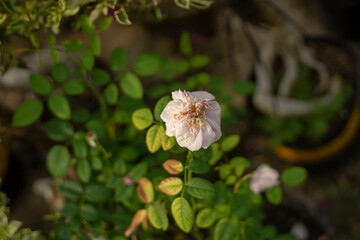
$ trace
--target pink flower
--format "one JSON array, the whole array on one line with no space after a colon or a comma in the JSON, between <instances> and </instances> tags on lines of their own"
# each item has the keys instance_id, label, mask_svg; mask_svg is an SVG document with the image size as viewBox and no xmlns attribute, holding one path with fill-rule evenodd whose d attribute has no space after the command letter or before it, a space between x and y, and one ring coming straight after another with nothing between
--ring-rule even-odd
<instances>
[{"instance_id":1,"label":"pink flower","mask_svg":"<svg viewBox=\"0 0 360 240\"><path fill-rule=\"evenodd\" d=\"M202 147L206 149L211 144L219 139L221 136L220 117L221 113L220 105L216 101L212 101L216 98L211 94L205 91L197 91L193 92L181 91L180 90L172 93L173 100L168 103L161 115L162 120L166 123L166 134L169 136L175 136L178 143L181 147L185 147L192 151L197 151Z\"/></svg>"},{"instance_id":2,"label":"pink flower","mask_svg":"<svg viewBox=\"0 0 360 240\"><path fill-rule=\"evenodd\" d=\"M256 194L264 191L274 186L279 184L279 173L274 169L265 164L262 164L257 168L253 174L250 179L250 189Z\"/></svg>"},{"instance_id":3,"label":"pink flower","mask_svg":"<svg viewBox=\"0 0 360 240\"><path fill-rule=\"evenodd\" d=\"M133 179L131 178L129 174L127 174L123 179L124 184L128 186L130 186L134 184L135 183Z\"/></svg>"}]
</instances>

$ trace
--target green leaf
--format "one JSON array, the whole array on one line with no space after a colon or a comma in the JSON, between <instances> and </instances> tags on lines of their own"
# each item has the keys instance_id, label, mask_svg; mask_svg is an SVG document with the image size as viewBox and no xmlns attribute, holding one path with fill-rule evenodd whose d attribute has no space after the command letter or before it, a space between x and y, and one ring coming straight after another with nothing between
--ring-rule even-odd
<instances>
[{"instance_id":1,"label":"green leaf","mask_svg":"<svg viewBox=\"0 0 360 240\"><path fill-rule=\"evenodd\" d=\"M192 51L192 45L190 35L188 32L183 32L180 38L179 46L182 53L187 56L191 55ZM189 8L190 4L190 0L175 0L175 1L179 6L179 4L185 8Z\"/></svg>"},{"instance_id":2,"label":"green leaf","mask_svg":"<svg viewBox=\"0 0 360 240\"><path fill-rule=\"evenodd\" d=\"M79 39L72 39L70 40L66 40L62 42L62 43L68 51L75 52L80 51L82 50L84 46L83 42Z\"/></svg>"},{"instance_id":3,"label":"green leaf","mask_svg":"<svg viewBox=\"0 0 360 240\"><path fill-rule=\"evenodd\" d=\"M147 108L143 108L136 110L132 115L132 121L134 125L137 129L142 130L150 126L153 122L153 116L151 110Z\"/></svg>"},{"instance_id":4,"label":"green leaf","mask_svg":"<svg viewBox=\"0 0 360 240\"><path fill-rule=\"evenodd\" d=\"M194 216L193 211L190 205L186 199L182 197L177 197L172 203L171 207L171 211L175 221L182 231L189 233L192 228L194 221Z\"/></svg>"},{"instance_id":5,"label":"green leaf","mask_svg":"<svg viewBox=\"0 0 360 240\"><path fill-rule=\"evenodd\" d=\"M90 202L103 202L110 198L111 196L111 192L110 190L105 188L103 185L97 184L89 184L85 189L85 198Z\"/></svg>"},{"instance_id":6,"label":"green leaf","mask_svg":"<svg viewBox=\"0 0 360 240\"><path fill-rule=\"evenodd\" d=\"M195 173L199 174L203 174L209 171L210 167L205 161L199 160L198 159L194 159L194 160L190 162L189 167L190 170Z\"/></svg>"},{"instance_id":7,"label":"green leaf","mask_svg":"<svg viewBox=\"0 0 360 240\"><path fill-rule=\"evenodd\" d=\"M44 75L38 74L31 74L30 77L30 84L35 93L39 94L40 95L46 95L50 93L52 89L52 87L49 81Z\"/></svg>"},{"instance_id":8,"label":"green leaf","mask_svg":"<svg viewBox=\"0 0 360 240\"><path fill-rule=\"evenodd\" d=\"M238 234L238 227L235 221L226 218L222 218L216 225L215 227L214 236L214 240L231 240L235 238Z\"/></svg>"},{"instance_id":9,"label":"green leaf","mask_svg":"<svg viewBox=\"0 0 360 240\"><path fill-rule=\"evenodd\" d=\"M72 80L68 81L67 81L63 87L64 92L68 95L73 96L75 96L83 93L85 89L83 85L80 81Z\"/></svg>"},{"instance_id":10,"label":"green leaf","mask_svg":"<svg viewBox=\"0 0 360 240\"><path fill-rule=\"evenodd\" d=\"M61 83L65 81L67 79L68 75L68 70L67 66L63 63L61 62L57 62L59 63L55 63L52 68L52 75L55 81L59 83Z\"/></svg>"},{"instance_id":11,"label":"green leaf","mask_svg":"<svg viewBox=\"0 0 360 240\"><path fill-rule=\"evenodd\" d=\"M208 228L212 226L216 219L216 215L214 210L210 208L204 208L197 214L196 219L196 225L200 228Z\"/></svg>"},{"instance_id":12,"label":"green leaf","mask_svg":"<svg viewBox=\"0 0 360 240\"><path fill-rule=\"evenodd\" d=\"M99 35L92 35L89 41L89 44L93 54L96 56L99 56L101 53L101 41Z\"/></svg>"},{"instance_id":13,"label":"green leaf","mask_svg":"<svg viewBox=\"0 0 360 240\"><path fill-rule=\"evenodd\" d=\"M112 16L108 16L106 17L105 17L99 21L98 25L100 29L104 31L108 29L111 24L113 20L113 17Z\"/></svg>"},{"instance_id":14,"label":"green leaf","mask_svg":"<svg viewBox=\"0 0 360 240\"><path fill-rule=\"evenodd\" d=\"M288 168L282 172L281 176L281 180L286 184L291 185L295 185L299 184L304 181L305 181L307 177L307 173L306 169L302 167L296 166L297 167L292 167Z\"/></svg>"},{"instance_id":15,"label":"green leaf","mask_svg":"<svg viewBox=\"0 0 360 240\"><path fill-rule=\"evenodd\" d=\"M88 49L86 49L83 53L81 59L82 62L85 68L89 70L93 68L95 60L93 53Z\"/></svg>"},{"instance_id":16,"label":"green leaf","mask_svg":"<svg viewBox=\"0 0 360 240\"><path fill-rule=\"evenodd\" d=\"M176 141L175 137L169 137L165 134L162 139L162 140L161 144L164 151L167 151L171 149L175 146L176 142Z\"/></svg>"},{"instance_id":17,"label":"green leaf","mask_svg":"<svg viewBox=\"0 0 360 240\"><path fill-rule=\"evenodd\" d=\"M220 167L219 171L219 175L220 179L226 179L231 173L232 168L231 167L229 164L222 164Z\"/></svg>"},{"instance_id":18,"label":"green leaf","mask_svg":"<svg viewBox=\"0 0 360 240\"><path fill-rule=\"evenodd\" d=\"M95 29L94 25L89 21L89 17L87 15L83 14L79 17L80 24L82 31L88 34L92 34L94 33Z\"/></svg>"},{"instance_id":19,"label":"green leaf","mask_svg":"<svg viewBox=\"0 0 360 240\"><path fill-rule=\"evenodd\" d=\"M273 225L267 225L263 227L262 232L262 237L266 239L272 239L276 236L277 232L276 226L275 228Z\"/></svg>"},{"instance_id":20,"label":"green leaf","mask_svg":"<svg viewBox=\"0 0 360 240\"><path fill-rule=\"evenodd\" d=\"M160 98L157 102L154 108L154 118L158 121L162 121L161 117L160 116L166 106L171 100L170 96L165 96L161 98Z\"/></svg>"},{"instance_id":21,"label":"green leaf","mask_svg":"<svg viewBox=\"0 0 360 240\"><path fill-rule=\"evenodd\" d=\"M92 73L91 76L94 82L99 85L102 86L106 84L110 81L110 77L109 73L101 69L95 68Z\"/></svg>"},{"instance_id":22,"label":"green leaf","mask_svg":"<svg viewBox=\"0 0 360 240\"><path fill-rule=\"evenodd\" d=\"M273 240L296 240L298 239L294 236L290 234L283 234L279 235L273 238Z\"/></svg>"},{"instance_id":23,"label":"green leaf","mask_svg":"<svg viewBox=\"0 0 360 240\"><path fill-rule=\"evenodd\" d=\"M59 187L59 191L62 192L60 193L69 199L75 200L79 198L83 191L83 189L80 183L70 180L66 180L62 182Z\"/></svg>"},{"instance_id":24,"label":"green leaf","mask_svg":"<svg viewBox=\"0 0 360 240\"><path fill-rule=\"evenodd\" d=\"M118 174L123 175L125 174L127 169L126 168L126 164L124 160L120 158L114 160L113 168L114 172ZM139 178L142 177L141 175Z\"/></svg>"},{"instance_id":25,"label":"green leaf","mask_svg":"<svg viewBox=\"0 0 360 240\"><path fill-rule=\"evenodd\" d=\"M120 87L123 92L128 96L134 99L141 99L143 96L143 90L142 85L138 77L134 74L130 72L127 72L121 77L120 82Z\"/></svg>"},{"instance_id":26,"label":"green leaf","mask_svg":"<svg viewBox=\"0 0 360 240\"><path fill-rule=\"evenodd\" d=\"M238 80L234 81L232 86L234 91L238 93L239 94L248 96L252 94L256 88L256 84L254 82L242 80Z\"/></svg>"},{"instance_id":27,"label":"green leaf","mask_svg":"<svg viewBox=\"0 0 360 240\"><path fill-rule=\"evenodd\" d=\"M55 49L51 49L50 51L50 55L51 55L55 63L58 63L60 61L59 58L58 51Z\"/></svg>"},{"instance_id":28,"label":"green leaf","mask_svg":"<svg viewBox=\"0 0 360 240\"><path fill-rule=\"evenodd\" d=\"M205 55L197 55L193 56L190 60L190 64L192 68L197 69L202 68L208 65L210 61L209 57Z\"/></svg>"},{"instance_id":29,"label":"green leaf","mask_svg":"<svg viewBox=\"0 0 360 240\"><path fill-rule=\"evenodd\" d=\"M83 204L85 205L80 206L80 216L86 220L92 222L93 222L99 219L99 213L97 209L92 205L88 204Z\"/></svg>"},{"instance_id":30,"label":"green leaf","mask_svg":"<svg viewBox=\"0 0 360 240\"><path fill-rule=\"evenodd\" d=\"M221 147L222 151L227 152L231 151L232 150L239 144L240 140L240 136L238 135L232 135L224 138L221 143Z\"/></svg>"},{"instance_id":31,"label":"green leaf","mask_svg":"<svg viewBox=\"0 0 360 240\"><path fill-rule=\"evenodd\" d=\"M163 126L161 125L154 125L147 131L146 138L146 143L148 150L152 153L154 153L159 150L161 146L161 142L162 138L165 134L165 130Z\"/></svg>"},{"instance_id":32,"label":"green leaf","mask_svg":"<svg viewBox=\"0 0 360 240\"><path fill-rule=\"evenodd\" d=\"M108 104L113 105L115 105L117 101L118 97L118 88L115 84L111 83L105 88L104 93L105 100L106 100Z\"/></svg>"},{"instance_id":33,"label":"green leaf","mask_svg":"<svg viewBox=\"0 0 360 240\"><path fill-rule=\"evenodd\" d=\"M119 23L125 25L131 25L131 21L129 19L125 9L122 6L120 9L114 12L115 20Z\"/></svg>"},{"instance_id":34,"label":"green leaf","mask_svg":"<svg viewBox=\"0 0 360 240\"><path fill-rule=\"evenodd\" d=\"M51 175L55 178L60 178L66 175L68 168L70 165L70 155L68 150L65 146L61 145L54 145L48 152L46 160L47 168Z\"/></svg>"},{"instance_id":35,"label":"green leaf","mask_svg":"<svg viewBox=\"0 0 360 240\"><path fill-rule=\"evenodd\" d=\"M117 47L112 50L110 61L111 67L115 72L119 72L123 71L127 68L128 64L128 57L124 49L119 47Z\"/></svg>"},{"instance_id":36,"label":"green leaf","mask_svg":"<svg viewBox=\"0 0 360 240\"><path fill-rule=\"evenodd\" d=\"M37 120L42 114L43 110L43 106L42 102L37 99L30 99L32 100L27 100L22 103L16 110L15 114L13 115L12 122L12 126L15 127L22 127L27 126L31 124Z\"/></svg>"},{"instance_id":37,"label":"green leaf","mask_svg":"<svg viewBox=\"0 0 360 240\"><path fill-rule=\"evenodd\" d=\"M74 110L73 114L72 115L72 119L75 121L73 122L80 123L85 123L90 117L90 113L87 109L83 109L82 108Z\"/></svg>"},{"instance_id":38,"label":"green leaf","mask_svg":"<svg viewBox=\"0 0 360 240\"><path fill-rule=\"evenodd\" d=\"M248 215L248 214L251 210L253 206L253 204L251 200L250 192L240 192L236 194L235 194L232 199L230 203L230 207L232 214L233 214L241 219Z\"/></svg>"},{"instance_id":39,"label":"green leaf","mask_svg":"<svg viewBox=\"0 0 360 240\"><path fill-rule=\"evenodd\" d=\"M250 162L246 159L242 157L233 157L230 161L231 164L235 170L236 177L237 176L241 176L245 170L249 167L250 167Z\"/></svg>"},{"instance_id":40,"label":"green leaf","mask_svg":"<svg viewBox=\"0 0 360 240\"><path fill-rule=\"evenodd\" d=\"M98 170L99 171L103 169L103 163L101 159L97 157L93 157L92 159L91 157L91 163L92 167L94 170ZM114 170L115 172L115 169Z\"/></svg>"},{"instance_id":41,"label":"green leaf","mask_svg":"<svg viewBox=\"0 0 360 240\"><path fill-rule=\"evenodd\" d=\"M135 60L134 66L135 72L141 76L150 76L155 74L160 71L162 67L164 62L163 58L156 54L150 53L146 53L139 55Z\"/></svg>"},{"instance_id":42,"label":"green leaf","mask_svg":"<svg viewBox=\"0 0 360 240\"><path fill-rule=\"evenodd\" d=\"M56 39L54 35L53 34L49 34L48 39L48 45L50 46L54 46L56 42Z\"/></svg>"},{"instance_id":43,"label":"green leaf","mask_svg":"<svg viewBox=\"0 0 360 240\"><path fill-rule=\"evenodd\" d=\"M85 183L89 182L91 175L91 167L88 161L84 159L82 159L78 161L77 166L77 173L79 178L81 182Z\"/></svg>"},{"instance_id":44,"label":"green leaf","mask_svg":"<svg viewBox=\"0 0 360 240\"><path fill-rule=\"evenodd\" d=\"M56 141L64 141L71 137L74 132L74 128L73 127L69 122L62 120L57 119L53 119L45 123L45 131L50 139Z\"/></svg>"},{"instance_id":45,"label":"green leaf","mask_svg":"<svg viewBox=\"0 0 360 240\"><path fill-rule=\"evenodd\" d=\"M271 188L266 190L266 197L271 204L277 205L281 203L282 199L282 190L280 186L275 186Z\"/></svg>"},{"instance_id":46,"label":"green leaf","mask_svg":"<svg viewBox=\"0 0 360 240\"><path fill-rule=\"evenodd\" d=\"M72 140L72 145L73 151L76 157L80 159L83 159L87 157L88 149L88 145L85 139L85 133L81 132L77 132L74 136Z\"/></svg>"},{"instance_id":47,"label":"green leaf","mask_svg":"<svg viewBox=\"0 0 360 240\"><path fill-rule=\"evenodd\" d=\"M78 210L78 206L74 203L68 202L70 203L66 203L64 207L61 210L61 215L65 217L71 217L76 215Z\"/></svg>"},{"instance_id":48,"label":"green leaf","mask_svg":"<svg viewBox=\"0 0 360 240\"><path fill-rule=\"evenodd\" d=\"M176 177L169 177L163 180L162 180L158 186L158 187L161 191L167 195L172 196L176 195L182 190L183 186L183 182L180 178Z\"/></svg>"},{"instance_id":49,"label":"green leaf","mask_svg":"<svg viewBox=\"0 0 360 240\"><path fill-rule=\"evenodd\" d=\"M48 104L48 106L51 112L57 117L64 120L67 120L71 118L71 112L70 105L67 99L62 95L58 93L55 93L49 97Z\"/></svg>"},{"instance_id":50,"label":"green leaf","mask_svg":"<svg viewBox=\"0 0 360 240\"><path fill-rule=\"evenodd\" d=\"M207 180L206 180L202 178L198 178L194 177L196 178L191 178L186 184L186 191L192 196L196 198L202 199L211 198L215 195L215 189L213 184Z\"/></svg>"},{"instance_id":51,"label":"green leaf","mask_svg":"<svg viewBox=\"0 0 360 240\"><path fill-rule=\"evenodd\" d=\"M153 227L157 229L167 230L169 224L167 215L166 214L161 204L157 202L154 202L147 208L149 220Z\"/></svg>"},{"instance_id":52,"label":"green leaf","mask_svg":"<svg viewBox=\"0 0 360 240\"><path fill-rule=\"evenodd\" d=\"M145 176L147 172L148 168L148 166L147 162L141 162L133 167L130 172L130 177L136 181L138 181L140 178Z\"/></svg>"}]
</instances>

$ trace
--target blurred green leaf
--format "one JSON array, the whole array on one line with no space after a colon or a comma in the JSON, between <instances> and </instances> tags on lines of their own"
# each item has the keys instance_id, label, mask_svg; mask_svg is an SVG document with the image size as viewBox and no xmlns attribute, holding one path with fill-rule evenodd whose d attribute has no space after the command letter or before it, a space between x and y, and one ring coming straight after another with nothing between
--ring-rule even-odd
<instances>
[{"instance_id":1,"label":"blurred green leaf","mask_svg":"<svg viewBox=\"0 0 360 240\"><path fill-rule=\"evenodd\" d=\"M92 35L89 40L89 44L93 54L96 56L99 56L101 53L101 41L99 35L94 34L96 35Z\"/></svg>"},{"instance_id":2,"label":"blurred green leaf","mask_svg":"<svg viewBox=\"0 0 360 240\"><path fill-rule=\"evenodd\" d=\"M86 49L83 53L81 58L82 62L85 67L85 68L89 70L93 68L95 60L93 53L88 49Z\"/></svg>"},{"instance_id":3,"label":"blurred green leaf","mask_svg":"<svg viewBox=\"0 0 360 240\"><path fill-rule=\"evenodd\" d=\"M214 236L214 240L231 240L235 238L238 234L238 227L235 221L232 220L227 218L223 218L216 224L215 229Z\"/></svg>"},{"instance_id":4,"label":"blurred green leaf","mask_svg":"<svg viewBox=\"0 0 360 240\"><path fill-rule=\"evenodd\" d=\"M155 74L161 70L164 62L163 58L156 54L152 53L144 53L140 55L135 59L134 67L135 71L135 72L141 76L150 76Z\"/></svg>"},{"instance_id":5,"label":"blurred green leaf","mask_svg":"<svg viewBox=\"0 0 360 240\"><path fill-rule=\"evenodd\" d=\"M80 123L85 123L90 117L90 112L86 109L85 109L79 108L81 109L77 109L73 111L72 118L75 121L73 122Z\"/></svg>"},{"instance_id":6,"label":"blurred green leaf","mask_svg":"<svg viewBox=\"0 0 360 240\"><path fill-rule=\"evenodd\" d=\"M279 205L281 203L282 199L282 190L280 186L275 186L271 188L266 190L266 197L269 202L275 205Z\"/></svg>"},{"instance_id":7,"label":"blurred green leaf","mask_svg":"<svg viewBox=\"0 0 360 240\"><path fill-rule=\"evenodd\" d=\"M81 41L83 40L77 39L72 39L70 40L66 40L62 42L62 43L67 50L71 52L77 52L82 50L84 46L83 42Z\"/></svg>"},{"instance_id":8,"label":"blurred green leaf","mask_svg":"<svg viewBox=\"0 0 360 240\"><path fill-rule=\"evenodd\" d=\"M200 228L209 228L212 226L216 219L216 215L214 210L210 208L205 208L198 212L198 213L196 217L196 225Z\"/></svg>"},{"instance_id":9,"label":"blurred green leaf","mask_svg":"<svg viewBox=\"0 0 360 240\"><path fill-rule=\"evenodd\" d=\"M67 99L62 95L58 93L55 93L51 95L48 100L48 106L51 112L57 117L64 120L67 120L71 118L71 112L70 105Z\"/></svg>"},{"instance_id":10,"label":"blurred green leaf","mask_svg":"<svg viewBox=\"0 0 360 240\"><path fill-rule=\"evenodd\" d=\"M64 84L63 89L66 94L70 96L75 96L83 93L85 89L83 85L80 81L75 80L72 80L68 81Z\"/></svg>"},{"instance_id":11,"label":"blurred green leaf","mask_svg":"<svg viewBox=\"0 0 360 240\"><path fill-rule=\"evenodd\" d=\"M128 64L128 57L124 49L119 47L117 47L112 50L110 61L111 67L115 72L119 72L123 71L127 68Z\"/></svg>"},{"instance_id":12,"label":"blurred green leaf","mask_svg":"<svg viewBox=\"0 0 360 240\"><path fill-rule=\"evenodd\" d=\"M113 20L113 17L112 16L108 16L106 17L105 17L99 21L98 25L100 29L104 31L108 29L111 24Z\"/></svg>"},{"instance_id":13,"label":"blurred green leaf","mask_svg":"<svg viewBox=\"0 0 360 240\"><path fill-rule=\"evenodd\" d=\"M64 207L60 210L62 216L67 217L71 217L76 215L78 211L78 207L75 203L69 202L67 203L66 203Z\"/></svg>"},{"instance_id":14,"label":"blurred green leaf","mask_svg":"<svg viewBox=\"0 0 360 240\"><path fill-rule=\"evenodd\" d=\"M201 160L195 159L194 160L190 162L189 167L190 170L195 173L199 174L203 174L209 171L210 167L207 162Z\"/></svg>"},{"instance_id":15,"label":"blurred green leaf","mask_svg":"<svg viewBox=\"0 0 360 240\"><path fill-rule=\"evenodd\" d=\"M53 119L51 120L46 122L45 125L45 131L48 136L51 140L58 141L64 141L70 138L74 132L74 129L72 125L67 121L57 119Z\"/></svg>"},{"instance_id":16,"label":"blurred green leaf","mask_svg":"<svg viewBox=\"0 0 360 240\"><path fill-rule=\"evenodd\" d=\"M117 101L118 97L118 88L115 84L111 83L105 88L104 92L104 96L107 103L111 105L115 105Z\"/></svg>"},{"instance_id":17,"label":"blurred green leaf","mask_svg":"<svg viewBox=\"0 0 360 240\"><path fill-rule=\"evenodd\" d=\"M34 91L36 93L40 95L46 95L50 93L52 89L52 87L49 81L44 75L38 74L31 74L30 77L30 83L31 87Z\"/></svg>"},{"instance_id":18,"label":"blurred green leaf","mask_svg":"<svg viewBox=\"0 0 360 240\"><path fill-rule=\"evenodd\" d=\"M90 202L103 202L110 198L111 196L111 191L107 189L102 185L98 184L89 184L85 189L85 198Z\"/></svg>"},{"instance_id":19,"label":"blurred green leaf","mask_svg":"<svg viewBox=\"0 0 360 240\"><path fill-rule=\"evenodd\" d=\"M296 167L292 167L288 168L282 172L281 176L281 180L286 184L291 185L296 185L301 183L306 180L307 176L307 172L305 168L297 166Z\"/></svg>"},{"instance_id":20,"label":"blurred green leaf","mask_svg":"<svg viewBox=\"0 0 360 240\"><path fill-rule=\"evenodd\" d=\"M79 178L81 182L86 183L88 183L90 179L91 175L91 167L88 161L84 159L79 159L77 163L77 173Z\"/></svg>"},{"instance_id":21,"label":"blurred green leaf","mask_svg":"<svg viewBox=\"0 0 360 240\"><path fill-rule=\"evenodd\" d=\"M99 213L97 209L93 205L87 204L82 204L84 205L80 206L80 216L86 220L92 222L93 222L99 219Z\"/></svg>"},{"instance_id":22,"label":"blurred green leaf","mask_svg":"<svg viewBox=\"0 0 360 240\"><path fill-rule=\"evenodd\" d=\"M80 159L84 159L87 157L88 151L88 145L85 139L85 133L81 132L76 132L72 140L72 145L73 151L76 157Z\"/></svg>"},{"instance_id":23,"label":"blurred green leaf","mask_svg":"<svg viewBox=\"0 0 360 240\"><path fill-rule=\"evenodd\" d=\"M256 88L256 84L254 82L243 80L237 80L235 81L234 81L232 86L234 91L238 93L239 94L247 96L252 94L255 90Z\"/></svg>"},{"instance_id":24,"label":"blurred green leaf","mask_svg":"<svg viewBox=\"0 0 360 240\"><path fill-rule=\"evenodd\" d=\"M60 83L64 82L67 78L68 74L68 70L67 66L63 63L61 62L57 62L59 63L55 63L52 68L52 75L55 81L59 83Z\"/></svg>"},{"instance_id":25,"label":"blurred green leaf","mask_svg":"<svg viewBox=\"0 0 360 240\"><path fill-rule=\"evenodd\" d=\"M88 34L93 34L95 30L95 28L93 24L89 21L89 17L87 15L83 14L79 17L80 24L82 31Z\"/></svg>"},{"instance_id":26,"label":"blurred green leaf","mask_svg":"<svg viewBox=\"0 0 360 240\"><path fill-rule=\"evenodd\" d=\"M12 126L15 127L22 127L27 126L31 124L37 120L42 114L43 110L43 106L42 102L37 99L30 99L32 100L27 100L20 104L20 105L16 110L13 116L12 121Z\"/></svg>"},{"instance_id":27,"label":"blurred green leaf","mask_svg":"<svg viewBox=\"0 0 360 240\"><path fill-rule=\"evenodd\" d=\"M192 51L192 45L190 35L189 33L184 31L181 35L179 45L180 49L183 54L187 56L191 55ZM180 6L185 8L189 8L190 6L190 0L175 0L175 3Z\"/></svg>"},{"instance_id":28,"label":"blurred green leaf","mask_svg":"<svg viewBox=\"0 0 360 240\"><path fill-rule=\"evenodd\" d=\"M197 55L193 56L190 60L190 64L192 68L197 69L202 68L208 65L210 61L209 57L205 55Z\"/></svg>"},{"instance_id":29,"label":"blurred green leaf","mask_svg":"<svg viewBox=\"0 0 360 240\"><path fill-rule=\"evenodd\" d=\"M61 194L68 198L72 200L75 200L79 198L83 191L83 189L80 183L70 180L65 180L60 184L59 188L59 192L60 190Z\"/></svg>"},{"instance_id":30,"label":"blurred green leaf","mask_svg":"<svg viewBox=\"0 0 360 240\"><path fill-rule=\"evenodd\" d=\"M99 85L102 86L106 84L110 81L110 77L109 73L105 71L102 69L95 68L92 72L91 76L94 82Z\"/></svg>"},{"instance_id":31,"label":"blurred green leaf","mask_svg":"<svg viewBox=\"0 0 360 240\"><path fill-rule=\"evenodd\" d=\"M143 96L143 90L142 85L138 77L134 74L130 72L127 72L121 77L120 82L120 87L123 92L128 96L135 99L141 99Z\"/></svg>"},{"instance_id":32,"label":"blurred green leaf","mask_svg":"<svg viewBox=\"0 0 360 240\"><path fill-rule=\"evenodd\" d=\"M49 151L46 158L47 168L51 175L55 178L60 178L66 175L68 168L70 165L70 155L68 150L65 146L61 145L54 145Z\"/></svg>"},{"instance_id":33,"label":"blurred green leaf","mask_svg":"<svg viewBox=\"0 0 360 240\"><path fill-rule=\"evenodd\" d=\"M228 152L232 150L239 144L240 140L240 136L238 135L232 135L224 138L221 142L221 148L224 152Z\"/></svg>"}]
</instances>

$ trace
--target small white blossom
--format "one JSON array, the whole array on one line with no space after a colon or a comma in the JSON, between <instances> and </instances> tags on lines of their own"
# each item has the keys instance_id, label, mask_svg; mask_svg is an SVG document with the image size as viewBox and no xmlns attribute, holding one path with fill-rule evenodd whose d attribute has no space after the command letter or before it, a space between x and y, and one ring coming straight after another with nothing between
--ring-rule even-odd
<instances>
[{"instance_id":1,"label":"small white blossom","mask_svg":"<svg viewBox=\"0 0 360 240\"><path fill-rule=\"evenodd\" d=\"M88 144L92 147L96 147L97 143L97 137L96 133L92 132L87 132L86 136L86 140Z\"/></svg>"},{"instance_id":2,"label":"small white blossom","mask_svg":"<svg viewBox=\"0 0 360 240\"><path fill-rule=\"evenodd\" d=\"M279 184L279 173L274 169L265 164L262 164L256 169L250 179L250 189L256 194L264 191L274 186Z\"/></svg>"},{"instance_id":3,"label":"small white blossom","mask_svg":"<svg viewBox=\"0 0 360 240\"><path fill-rule=\"evenodd\" d=\"M211 144L216 141L221 137L221 129L220 125L221 111L220 105L214 100L216 98L211 94L205 91L197 91L193 92L181 91L180 90L172 93L173 100L168 103L161 115L162 120L166 123L166 134L169 136L175 136L178 143L181 147L185 147L192 151L197 151L202 147L206 149Z\"/></svg>"}]
</instances>

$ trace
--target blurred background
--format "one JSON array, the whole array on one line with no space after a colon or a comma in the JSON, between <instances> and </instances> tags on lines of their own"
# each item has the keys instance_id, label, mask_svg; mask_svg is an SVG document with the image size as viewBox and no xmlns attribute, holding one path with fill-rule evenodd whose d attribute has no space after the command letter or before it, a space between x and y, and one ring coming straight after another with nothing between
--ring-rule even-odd
<instances>
[{"instance_id":1,"label":"blurred background","mask_svg":"<svg viewBox=\"0 0 360 240\"><path fill-rule=\"evenodd\" d=\"M205 70L212 76L219 76L212 82L220 81L225 91L219 101L228 104L227 95L231 96L230 107L223 108L223 122L228 131L242 136L241 146L236 153L246 156L255 166L268 161L275 169L282 169L295 164L305 166L309 172L308 181L297 188L285 189L284 201L279 207L265 206L268 219L282 231L300 232L301 239L360 239L360 207L358 203L360 196L360 154L358 129L360 122L359 78L360 36L360 2L354 0L217 0L207 9L182 10L169 1L162 6L164 20L158 22L151 18L134 15L130 26L123 26L114 22L107 31L101 32L102 50L96 64L106 67L113 47L121 46L128 52L131 61L142 52L152 52L175 58L180 55L178 48L179 39L183 31L188 32L196 53L209 56L210 62ZM24 226L41 230L45 235L51 229L51 222L43 221L45 215L56 207L56 195L51 205L46 202L41 187L49 176L45 167L45 157L49 144L40 125L23 129L13 129L10 124L13 112L20 103L31 95L30 85L21 70L14 69L3 73L0 77L0 176L3 180L1 188L10 198L11 218L24 222ZM64 20L57 36L58 41L71 38L86 39L81 33L71 31L70 21ZM17 53L27 67L35 71L42 71L34 62L35 54ZM11 40L13 49L29 46L27 42L14 36ZM41 45L46 44L46 32L39 40ZM151 89L151 80L146 88L153 92L155 97L158 89Z\"/></svg>"}]
</instances>

